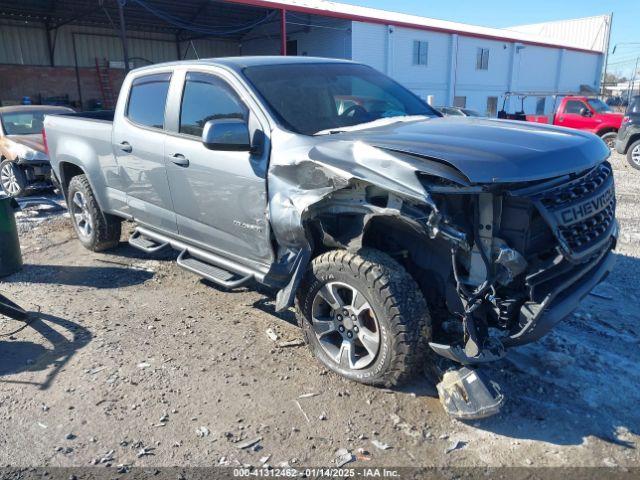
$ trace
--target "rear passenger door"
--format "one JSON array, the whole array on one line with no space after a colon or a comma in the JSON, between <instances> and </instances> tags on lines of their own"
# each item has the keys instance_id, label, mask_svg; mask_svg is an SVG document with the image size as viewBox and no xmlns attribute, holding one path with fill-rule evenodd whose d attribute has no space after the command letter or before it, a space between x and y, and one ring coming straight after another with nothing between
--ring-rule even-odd
<instances>
[{"instance_id":1,"label":"rear passenger door","mask_svg":"<svg viewBox=\"0 0 640 480\"><path fill-rule=\"evenodd\" d=\"M241 263L269 264L272 260L269 227L266 214L267 209L266 170L268 158L268 147L258 154L249 152L210 150L203 145L201 136L206 122L213 119L242 119L248 122L252 138L266 131L255 114L243 99L231 79L211 73L185 70L174 74L183 76L183 82L176 81L172 90L170 104L180 106L172 114L165 149L168 176L180 235L189 241L211 251L233 257Z\"/></svg>"},{"instance_id":2,"label":"rear passenger door","mask_svg":"<svg viewBox=\"0 0 640 480\"><path fill-rule=\"evenodd\" d=\"M118 163L118 168L125 190L128 211L138 223L169 233L177 233L176 217L173 208L166 171L164 146L165 136L165 112L171 78L171 72L144 75L134 78L129 89L129 96L123 111L116 111L112 139L114 154Z\"/></svg>"}]
</instances>

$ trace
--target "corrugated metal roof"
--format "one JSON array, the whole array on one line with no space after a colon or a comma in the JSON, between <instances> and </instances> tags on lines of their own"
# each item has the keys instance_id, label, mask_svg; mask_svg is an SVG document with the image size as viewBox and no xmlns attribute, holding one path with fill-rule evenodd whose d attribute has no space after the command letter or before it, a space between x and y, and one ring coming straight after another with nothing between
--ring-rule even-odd
<instances>
[{"instance_id":1,"label":"corrugated metal roof","mask_svg":"<svg viewBox=\"0 0 640 480\"><path fill-rule=\"evenodd\" d=\"M230 3L258 6L268 8L284 8L294 11L344 18L349 18L356 21L365 21L455 33L466 35L555 47L559 47L602 53L596 48L585 48L580 41L557 39L526 32L478 26L377 9L321 0L224 0Z\"/></svg>"},{"instance_id":2,"label":"corrugated metal roof","mask_svg":"<svg viewBox=\"0 0 640 480\"><path fill-rule=\"evenodd\" d=\"M611 26L611 15L602 15L589 17L532 24L509 27L508 30L524 33L537 35L560 42L573 44L585 49L596 50L603 53L607 47L608 37Z\"/></svg>"}]
</instances>

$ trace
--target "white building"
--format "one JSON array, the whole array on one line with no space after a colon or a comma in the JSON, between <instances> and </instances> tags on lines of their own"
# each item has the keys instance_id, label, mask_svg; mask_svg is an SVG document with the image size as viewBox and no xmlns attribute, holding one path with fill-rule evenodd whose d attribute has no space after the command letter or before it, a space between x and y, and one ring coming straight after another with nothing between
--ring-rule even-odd
<instances>
[{"instance_id":1,"label":"white building","mask_svg":"<svg viewBox=\"0 0 640 480\"><path fill-rule=\"evenodd\" d=\"M273 5L286 10L288 47L295 49L290 54L344 58L368 64L389 75L435 105L450 105L463 106L493 115L502 107L506 92L528 92L542 94L526 96L524 109L528 112L548 113L553 107L552 94L586 91L598 92L610 33L610 15L605 16L499 29L475 26L319 0L231 0L237 3L247 3L264 6ZM249 34L242 45L242 55L271 54L279 50L280 38L277 34L278 25L262 25ZM507 107L520 109L521 105L517 96L513 96Z\"/></svg>"}]
</instances>

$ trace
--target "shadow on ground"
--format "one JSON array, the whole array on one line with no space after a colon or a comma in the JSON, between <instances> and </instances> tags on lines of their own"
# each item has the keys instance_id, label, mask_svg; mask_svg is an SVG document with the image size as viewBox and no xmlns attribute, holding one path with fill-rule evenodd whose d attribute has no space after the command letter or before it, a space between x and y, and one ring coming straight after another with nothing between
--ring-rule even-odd
<instances>
[{"instance_id":1,"label":"shadow on ground","mask_svg":"<svg viewBox=\"0 0 640 480\"><path fill-rule=\"evenodd\" d=\"M46 314L32 312L33 320L22 332L6 339L0 339L0 383L12 383L37 386L40 390L46 390L51 386L58 374L77 351L87 345L92 337L91 332L78 324L62 318ZM2 377L27 372L39 372L46 371L46 378L41 382L13 380L8 380ZM38 337L44 343L39 343L29 340L19 340L21 334L24 335L31 330L36 332ZM20 326L22 322L8 321L4 330L10 330Z\"/></svg>"},{"instance_id":2,"label":"shadow on ground","mask_svg":"<svg viewBox=\"0 0 640 480\"><path fill-rule=\"evenodd\" d=\"M9 277L3 279L4 282L11 283L55 284L90 287L100 289L125 287L142 284L153 277L153 272L135 268L107 266L103 267L93 266L45 265L25 264L21 271Z\"/></svg>"}]
</instances>

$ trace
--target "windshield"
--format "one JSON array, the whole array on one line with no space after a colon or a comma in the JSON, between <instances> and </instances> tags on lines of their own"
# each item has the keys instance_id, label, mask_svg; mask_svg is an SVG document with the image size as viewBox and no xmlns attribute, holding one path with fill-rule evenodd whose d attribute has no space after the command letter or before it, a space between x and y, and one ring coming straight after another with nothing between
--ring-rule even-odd
<instances>
[{"instance_id":1,"label":"windshield","mask_svg":"<svg viewBox=\"0 0 640 480\"><path fill-rule=\"evenodd\" d=\"M311 135L327 130L336 130L385 118L413 116L441 116L414 94L389 78L366 66L354 64L292 64L287 65L270 65L244 68L244 74L269 106L272 112L285 127L297 133Z\"/></svg>"},{"instance_id":2,"label":"windshield","mask_svg":"<svg viewBox=\"0 0 640 480\"><path fill-rule=\"evenodd\" d=\"M599 113L603 113L612 112L612 111L608 105L602 101L598 99L589 99L587 100L589 104L595 111Z\"/></svg>"},{"instance_id":3,"label":"windshield","mask_svg":"<svg viewBox=\"0 0 640 480\"><path fill-rule=\"evenodd\" d=\"M39 110L31 111L3 113L1 117L3 129L6 135L20 135L39 134L42 132L43 126L44 116L55 112L51 111L45 110Z\"/></svg>"}]
</instances>

